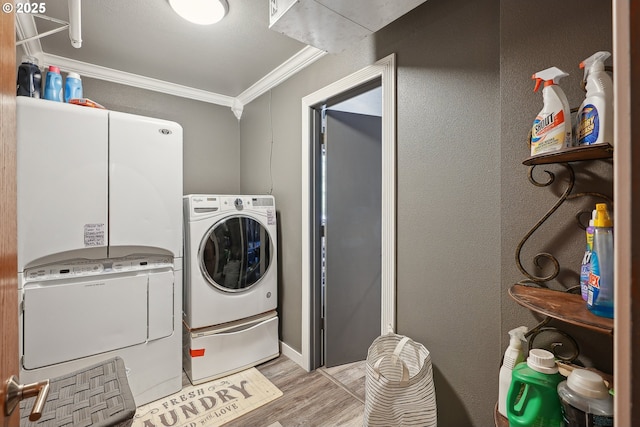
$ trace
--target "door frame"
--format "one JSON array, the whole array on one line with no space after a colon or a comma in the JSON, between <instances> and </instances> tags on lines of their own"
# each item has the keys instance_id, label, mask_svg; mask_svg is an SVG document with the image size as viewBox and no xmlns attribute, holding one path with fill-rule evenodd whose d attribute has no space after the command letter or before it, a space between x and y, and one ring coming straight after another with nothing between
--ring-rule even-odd
<instances>
[{"instance_id":1,"label":"door frame","mask_svg":"<svg viewBox=\"0 0 640 427\"><path fill-rule=\"evenodd\" d=\"M312 368L312 336L311 329L313 324L312 301L312 267L313 241L312 237L313 199L312 201L313 169L314 107L325 102L329 99L363 85L375 79L380 79L382 88L382 216L381 296L382 294L380 334L396 329L396 66L394 53L346 77L302 98L302 160L301 164L302 204L302 274L301 278L302 294L302 340L301 345L302 367L309 372Z\"/></svg>"},{"instance_id":2,"label":"door frame","mask_svg":"<svg viewBox=\"0 0 640 427\"><path fill-rule=\"evenodd\" d=\"M19 376L18 355L18 315L17 222L16 139L16 91L15 12L4 13L0 15L0 213L0 335L0 406L0 426L19 426L19 407L9 416L5 416L4 399L5 382L12 375ZM4 4L13 6L14 1L10 0Z\"/></svg>"}]
</instances>

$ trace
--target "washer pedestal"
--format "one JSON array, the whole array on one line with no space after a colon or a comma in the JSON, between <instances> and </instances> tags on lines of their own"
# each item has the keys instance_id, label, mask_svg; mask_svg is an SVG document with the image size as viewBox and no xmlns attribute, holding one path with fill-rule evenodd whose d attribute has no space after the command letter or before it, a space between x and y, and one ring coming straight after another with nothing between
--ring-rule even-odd
<instances>
[{"instance_id":1,"label":"washer pedestal","mask_svg":"<svg viewBox=\"0 0 640 427\"><path fill-rule=\"evenodd\" d=\"M235 373L275 358L279 356L278 323L277 311L271 311L257 316L206 328L190 329L186 322L183 322L183 367L192 384L196 385Z\"/></svg>"}]
</instances>

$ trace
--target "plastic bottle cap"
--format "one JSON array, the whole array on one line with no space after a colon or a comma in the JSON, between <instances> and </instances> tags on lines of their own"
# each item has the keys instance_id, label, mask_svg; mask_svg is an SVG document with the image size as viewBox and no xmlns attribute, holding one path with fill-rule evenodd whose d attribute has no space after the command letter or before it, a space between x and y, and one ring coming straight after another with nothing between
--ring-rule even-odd
<instances>
[{"instance_id":1,"label":"plastic bottle cap","mask_svg":"<svg viewBox=\"0 0 640 427\"><path fill-rule=\"evenodd\" d=\"M532 369L538 372L546 374L551 374L558 373L559 370L552 353L546 350L540 349L532 349L529 353L527 360L527 365Z\"/></svg>"},{"instance_id":2,"label":"plastic bottle cap","mask_svg":"<svg viewBox=\"0 0 640 427\"><path fill-rule=\"evenodd\" d=\"M594 221L594 227L612 227L613 223L609 216L607 209L607 205L604 203L596 204L596 217Z\"/></svg>"},{"instance_id":3,"label":"plastic bottle cap","mask_svg":"<svg viewBox=\"0 0 640 427\"><path fill-rule=\"evenodd\" d=\"M22 58L22 62L25 63L30 63L36 65L38 65L38 60L35 56L25 55Z\"/></svg>"},{"instance_id":4,"label":"plastic bottle cap","mask_svg":"<svg viewBox=\"0 0 640 427\"><path fill-rule=\"evenodd\" d=\"M51 65L48 67L48 71L50 71L56 73L60 73L60 71L59 67Z\"/></svg>"},{"instance_id":5,"label":"plastic bottle cap","mask_svg":"<svg viewBox=\"0 0 640 427\"><path fill-rule=\"evenodd\" d=\"M602 377L596 373L585 369L575 369L568 375L567 382L568 387L577 393L585 397L600 399L608 398L609 392Z\"/></svg>"},{"instance_id":6,"label":"plastic bottle cap","mask_svg":"<svg viewBox=\"0 0 640 427\"><path fill-rule=\"evenodd\" d=\"M78 73L72 72L68 72L67 74L67 78L74 78L80 80L80 75Z\"/></svg>"}]
</instances>

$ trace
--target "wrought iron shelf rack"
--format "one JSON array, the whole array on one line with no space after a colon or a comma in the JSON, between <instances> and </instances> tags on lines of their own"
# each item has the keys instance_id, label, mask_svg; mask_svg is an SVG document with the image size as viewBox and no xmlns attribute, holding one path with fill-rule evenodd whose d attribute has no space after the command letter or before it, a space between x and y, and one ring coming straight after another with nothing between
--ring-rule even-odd
<instances>
[{"instance_id":1,"label":"wrought iron shelf rack","mask_svg":"<svg viewBox=\"0 0 640 427\"><path fill-rule=\"evenodd\" d=\"M509 290L509 295L519 304L533 311L545 315L546 319L529 332L535 334L544 328L551 318L557 319L563 322L575 325L604 334L613 335L613 320L594 315L587 309L581 295L535 286L555 278L559 271L558 261L550 254L544 253L536 255L536 262L541 258L545 258L555 264L555 271L544 277L535 276L526 271L520 261L520 253L524 244L529 238L559 207L565 200L588 195L602 198L611 202L607 196L596 193L571 194L575 181L575 174L569 162L575 162L613 158L613 147L609 144L597 144L599 145L573 147L560 151L552 152L526 158L523 162L525 166L530 166L529 179L532 184L539 187L549 186L554 180L553 172L545 171L549 177L548 181L542 183L533 178L533 170L537 165L554 164L561 164L566 167L570 175L570 183L558 201L536 225L527 233L518 246L516 253L516 263L521 272L527 277L523 282L513 285ZM497 427L509 427L508 419L498 412L497 403L494 409L494 422ZM524 282L534 284L534 286L525 285Z\"/></svg>"},{"instance_id":2,"label":"wrought iron shelf rack","mask_svg":"<svg viewBox=\"0 0 640 427\"><path fill-rule=\"evenodd\" d=\"M524 284L514 284L509 291L510 296L519 304L531 310L562 321L602 333L613 335L613 323L612 319L603 318L592 314L587 308L580 295L548 289L536 286L528 286ZM532 176L532 171L535 166L556 163L562 164L570 171L570 184L558 202L532 230L527 234L518 247L516 255L516 261L520 270L527 278L526 282L540 283L553 279L557 273L558 267L552 275L545 277L536 277L525 271L520 262L520 251L524 243L539 227L566 199L588 195L600 197L610 201L608 197L595 193L570 195L574 182L574 174L569 162L574 162L613 158L613 147L609 144L597 144L597 145L573 147L563 150L530 157L524 160L523 164L531 167L529 178L534 185L541 186L550 185L554 177L550 172L546 171L550 177L549 181L541 184L535 181ZM557 261L550 254L539 254L538 257L544 257L549 259L557 265Z\"/></svg>"}]
</instances>

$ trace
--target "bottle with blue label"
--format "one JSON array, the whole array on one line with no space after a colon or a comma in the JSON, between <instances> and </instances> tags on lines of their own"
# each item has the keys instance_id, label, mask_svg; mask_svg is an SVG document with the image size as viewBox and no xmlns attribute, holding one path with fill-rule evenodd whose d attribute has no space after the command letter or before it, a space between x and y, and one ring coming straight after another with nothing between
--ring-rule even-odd
<instances>
[{"instance_id":1,"label":"bottle with blue label","mask_svg":"<svg viewBox=\"0 0 640 427\"><path fill-rule=\"evenodd\" d=\"M599 316L610 318L614 318L614 256L613 223L608 213L606 204L602 203L596 205L596 217L594 221L594 225L593 248L591 258L591 268L588 289L587 307L590 311Z\"/></svg>"},{"instance_id":2,"label":"bottle with blue label","mask_svg":"<svg viewBox=\"0 0 640 427\"><path fill-rule=\"evenodd\" d=\"M48 100L63 102L63 96L62 77L60 73L60 69L55 66L49 66L46 74L46 78L44 92L44 98Z\"/></svg>"},{"instance_id":3,"label":"bottle with blue label","mask_svg":"<svg viewBox=\"0 0 640 427\"><path fill-rule=\"evenodd\" d=\"M64 96L64 100L68 103L70 99L78 99L83 97L82 82L78 73L73 72L69 72L66 78Z\"/></svg>"},{"instance_id":4,"label":"bottle with blue label","mask_svg":"<svg viewBox=\"0 0 640 427\"><path fill-rule=\"evenodd\" d=\"M580 275L581 296L586 302L588 298L588 288L591 265L591 259L593 248L594 222L596 217L597 211L593 209L592 213L592 217L589 221L589 225L586 229L586 249L582 261Z\"/></svg>"},{"instance_id":5,"label":"bottle with blue label","mask_svg":"<svg viewBox=\"0 0 640 427\"><path fill-rule=\"evenodd\" d=\"M585 99L578 110L576 135L577 145L590 145L602 143L608 143L613 145L613 83L611 77L606 73L604 61L612 55L608 52L600 51L580 63L580 68L584 68L587 94Z\"/></svg>"}]
</instances>

